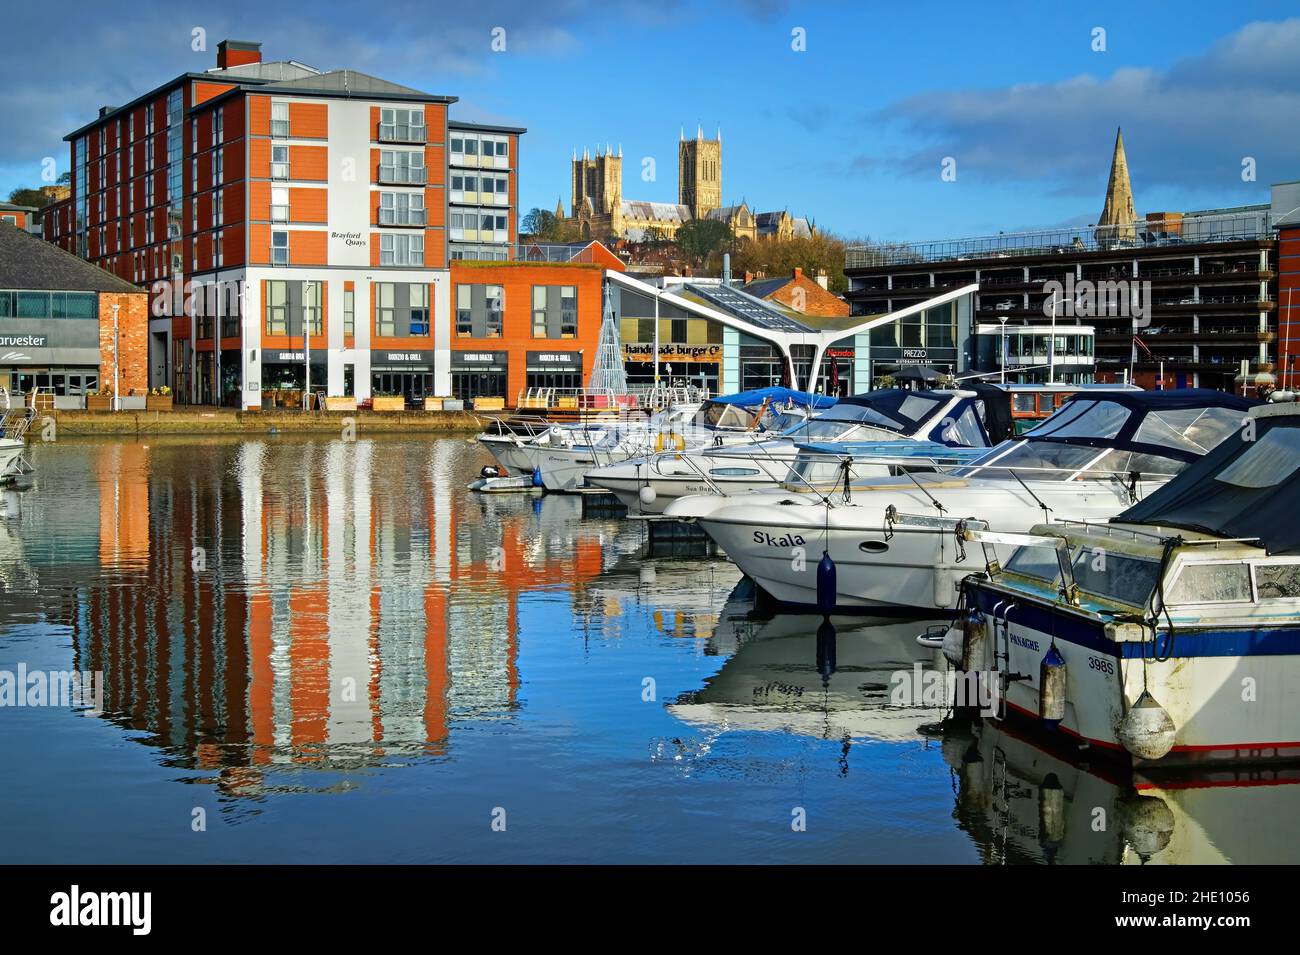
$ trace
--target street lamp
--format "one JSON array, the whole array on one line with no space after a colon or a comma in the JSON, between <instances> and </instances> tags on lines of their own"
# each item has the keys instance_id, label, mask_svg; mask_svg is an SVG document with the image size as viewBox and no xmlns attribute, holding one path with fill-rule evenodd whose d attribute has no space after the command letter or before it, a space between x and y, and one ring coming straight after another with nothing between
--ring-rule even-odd
<instances>
[{"instance_id":1,"label":"street lamp","mask_svg":"<svg viewBox=\"0 0 1300 955\"><path fill-rule=\"evenodd\" d=\"M1059 293L1055 293L1049 301L1050 309L1050 328L1048 364L1049 373L1048 384L1054 384L1055 352L1055 336L1057 304L1061 297Z\"/></svg>"},{"instance_id":2,"label":"street lamp","mask_svg":"<svg viewBox=\"0 0 1300 955\"><path fill-rule=\"evenodd\" d=\"M114 411L120 410L120 366L119 357L120 349L119 316L120 304L115 302L112 306L113 322L113 345L114 383L112 407Z\"/></svg>"}]
</instances>

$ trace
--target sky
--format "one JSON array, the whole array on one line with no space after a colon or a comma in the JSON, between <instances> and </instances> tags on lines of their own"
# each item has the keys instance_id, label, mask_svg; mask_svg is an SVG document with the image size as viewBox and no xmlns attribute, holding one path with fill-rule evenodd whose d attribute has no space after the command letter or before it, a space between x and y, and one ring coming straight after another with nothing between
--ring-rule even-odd
<instances>
[{"instance_id":1,"label":"sky","mask_svg":"<svg viewBox=\"0 0 1300 955\"><path fill-rule=\"evenodd\" d=\"M1300 10L1295 3L1132 0L1126 3L787 2L770 0L706 3L677 0L477 0L473 3L424 2L275 4L249 1L116 5L68 0L57 10L64 31L52 31L48 7L10 2L2 15L7 35L32 40L7 46L0 73L0 194L41 183L43 158L68 167L67 133L92 119L100 105L123 103L180 74L215 67L216 44L225 37L262 42L264 59L293 59L321 69L351 68L433 93L455 95L454 118L527 127L520 155L521 210L570 203L570 156L608 144L624 153L624 198L676 202L676 148L681 131L723 135L723 203L746 201L754 212L782 209L810 217L820 228L853 239L917 241L1094 222L1102 207L1115 130L1123 127L1138 214L1268 202L1269 183L1300 180Z\"/></svg>"}]
</instances>

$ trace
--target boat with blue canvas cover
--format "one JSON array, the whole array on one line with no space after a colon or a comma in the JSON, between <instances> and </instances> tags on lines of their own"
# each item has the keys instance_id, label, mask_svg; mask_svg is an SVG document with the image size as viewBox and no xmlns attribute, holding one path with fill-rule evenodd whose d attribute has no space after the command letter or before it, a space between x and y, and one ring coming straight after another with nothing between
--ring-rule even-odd
<instances>
[{"instance_id":1,"label":"boat with blue canvas cover","mask_svg":"<svg viewBox=\"0 0 1300 955\"><path fill-rule=\"evenodd\" d=\"M961 534L972 545L1000 544L1015 547L1004 564L990 558L984 573L966 578L959 617L942 642L945 655L964 673L998 672L1003 701L995 720L1031 720L1040 728L1151 769L1300 760L1300 524L1300 405L1289 403L1254 407L1242 428L1158 490L1105 524L1049 523L1020 535L967 527Z\"/></svg>"},{"instance_id":2,"label":"boat with blue canvas cover","mask_svg":"<svg viewBox=\"0 0 1300 955\"><path fill-rule=\"evenodd\" d=\"M897 466L886 462L872 463L870 453L851 450L849 446L891 445L875 454L910 456L901 446L911 443L924 444L926 449L977 448L984 452L1001 438L991 434L986 421L997 420L1008 398L995 388L982 391L941 389L919 392L886 388L851 397L781 433L769 433L760 441L649 455L597 468L588 474L588 483L612 491L631 511L659 515L676 499L693 495L716 495L720 501L744 492L777 487L792 479L800 490L810 489L790 468L798 456L810 461L815 446L830 455L820 463L836 471L847 454L853 456L853 479L897 473ZM927 453L911 456L913 469L936 470L922 462Z\"/></svg>"},{"instance_id":3,"label":"boat with blue canvas cover","mask_svg":"<svg viewBox=\"0 0 1300 955\"><path fill-rule=\"evenodd\" d=\"M904 612L955 607L961 580L970 572L965 549L953 538L956 524L973 518L996 530L1023 533L1048 518L1107 520L1148 495L1241 427L1250 400L1215 391L1190 389L1175 391L1078 393L1035 430L995 447L969 465L945 472L900 474L851 482L848 494L832 495L778 488L728 496L702 495L680 498L664 509L668 517L693 518L740 568L779 603L799 608L828 608L834 612ZM818 571L828 561L835 573Z\"/></svg>"},{"instance_id":4,"label":"boat with blue canvas cover","mask_svg":"<svg viewBox=\"0 0 1300 955\"><path fill-rule=\"evenodd\" d=\"M837 399L781 387L771 387L712 398L698 404L676 405L651 417L635 411L600 420L556 425L529 440L518 444L515 450L526 460L527 473L537 472L546 491L574 491L584 486L590 470L659 451L758 443L767 434L785 431L820 410L833 407ZM523 470L517 462L505 466L517 472Z\"/></svg>"}]
</instances>

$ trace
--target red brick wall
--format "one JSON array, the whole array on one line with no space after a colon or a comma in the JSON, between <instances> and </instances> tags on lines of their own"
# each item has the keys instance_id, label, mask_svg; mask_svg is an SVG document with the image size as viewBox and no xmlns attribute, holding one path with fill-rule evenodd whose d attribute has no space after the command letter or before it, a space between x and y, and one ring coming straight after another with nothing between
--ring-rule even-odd
<instances>
[{"instance_id":1,"label":"red brick wall","mask_svg":"<svg viewBox=\"0 0 1300 955\"><path fill-rule=\"evenodd\" d=\"M101 293L99 297L100 349L100 391L112 388L114 369L114 328L112 305L120 305L118 319L118 352L121 365L119 385L121 395L145 394L148 386L148 294L142 291L135 293Z\"/></svg>"},{"instance_id":2,"label":"red brick wall","mask_svg":"<svg viewBox=\"0 0 1300 955\"><path fill-rule=\"evenodd\" d=\"M1278 360L1275 373L1278 380L1278 387L1292 389L1300 387L1300 225L1279 229L1278 266L1278 313L1277 324Z\"/></svg>"}]
</instances>

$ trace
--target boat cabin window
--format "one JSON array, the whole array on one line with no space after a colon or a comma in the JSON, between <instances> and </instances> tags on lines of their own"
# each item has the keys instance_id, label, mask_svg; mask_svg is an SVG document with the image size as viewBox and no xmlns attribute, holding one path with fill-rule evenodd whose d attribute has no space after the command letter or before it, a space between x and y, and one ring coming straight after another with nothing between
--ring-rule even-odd
<instances>
[{"instance_id":1,"label":"boat cabin window","mask_svg":"<svg viewBox=\"0 0 1300 955\"><path fill-rule=\"evenodd\" d=\"M1197 563L1185 565L1166 593L1166 599L1169 604L1195 604L1252 600L1248 564L1239 563Z\"/></svg>"},{"instance_id":2,"label":"boat cabin window","mask_svg":"<svg viewBox=\"0 0 1300 955\"><path fill-rule=\"evenodd\" d=\"M1258 564L1254 566L1256 591L1260 599L1292 598L1300 598L1300 563L1278 563L1274 564Z\"/></svg>"},{"instance_id":3,"label":"boat cabin window","mask_svg":"<svg viewBox=\"0 0 1300 955\"><path fill-rule=\"evenodd\" d=\"M1241 487L1258 489L1273 487L1292 477L1300 467L1300 430L1288 428L1272 428L1255 441L1251 447L1215 476L1216 480Z\"/></svg>"},{"instance_id":4,"label":"boat cabin window","mask_svg":"<svg viewBox=\"0 0 1300 955\"><path fill-rule=\"evenodd\" d=\"M1195 408L1150 412L1136 430L1133 438L1135 442L1161 445L1201 455L1214 448L1230 433L1241 428L1243 417L1241 412L1226 408Z\"/></svg>"},{"instance_id":5,"label":"boat cabin window","mask_svg":"<svg viewBox=\"0 0 1300 955\"><path fill-rule=\"evenodd\" d=\"M1056 414L1028 433L1035 437L1088 437L1111 438L1116 436L1132 414L1129 409L1113 401L1085 400L1076 400L1066 404Z\"/></svg>"},{"instance_id":6,"label":"boat cabin window","mask_svg":"<svg viewBox=\"0 0 1300 955\"><path fill-rule=\"evenodd\" d=\"M1007 571L1051 583L1057 581L1060 575L1060 567L1055 549L1046 547L1018 547L1007 560L1005 567Z\"/></svg>"},{"instance_id":7,"label":"boat cabin window","mask_svg":"<svg viewBox=\"0 0 1300 955\"><path fill-rule=\"evenodd\" d=\"M726 477L740 477L756 475L760 474L760 470L756 468L740 467L723 467L711 469L709 473L713 476Z\"/></svg>"},{"instance_id":8,"label":"boat cabin window","mask_svg":"<svg viewBox=\"0 0 1300 955\"><path fill-rule=\"evenodd\" d=\"M1088 470L1095 473L1088 475L1094 478L1105 478L1107 472L1120 476L1125 476L1136 472L1144 479L1175 476L1183 466L1182 462L1158 455L1142 453L1120 449L1113 449L1100 459L1091 464Z\"/></svg>"},{"instance_id":9,"label":"boat cabin window","mask_svg":"<svg viewBox=\"0 0 1300 955\"><path fill-rule=\"evenodd\" d=\"M1014 412L1030 414L1036 414L1036 396L1032 393L1014 393L1012 396L1012 407Z\"/></svg>"},{"instance_id":10,"label":"boat cabin window","mask_svg":"<svg viewBox=\"0 0 1300 955\"><path fill-rule=\"evenodd\" d=\"M1160 571L1160 564L1153 560L1120 555L1099 548L1083 547L1075 554L1072 565L1075 581L1082 591L1109 600L1135 606L1143 606L1154 591Z\"/></svg>"},{"instance_id":11,"label":"boat cabin window","mask_svg":"<svg viewBox=\"0 0 1300 955\"><path fill-rule=\"evenodd\" d=\"M1043 442L1033 442L1021 440L1007 451L1000 446L965 469L956 472L958 476L1014 479L1012 469L1016 470L1022 480L1065 480L1072 474L1086 467L1099 456L1099 450L1090 447Z\"/></svg>"},{"instance_id":12,"label":"boat cabin window","mask_svg":"<svg viewBox=\"0 0 1300 955\"><path fill-rule=\"evenodd\" d=\"M838 456L804 454L797 457L785 479L785 483L794 486L818 485L835 483L843 480L842 458ZM850 482L879 475L879 465L869 462L855 462L850 463Z\"/></svg>"},{"instance_id":13,"label":"boat cabin window","mask_svg":"<svg viewBox=\"0 0 1300 955\"><path fill-rule=\"evenodd\" d=\"M954 420L947 418L932 432L931 439L946 443L978 448L988 446L987 437L977 414L973 406L967 405L964 411Z\"/></svg>"}]
</instances>

